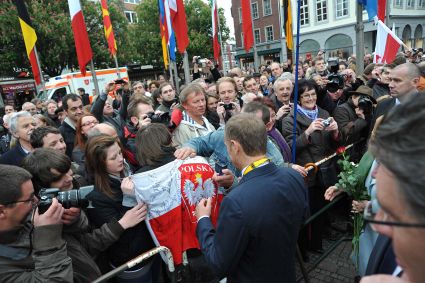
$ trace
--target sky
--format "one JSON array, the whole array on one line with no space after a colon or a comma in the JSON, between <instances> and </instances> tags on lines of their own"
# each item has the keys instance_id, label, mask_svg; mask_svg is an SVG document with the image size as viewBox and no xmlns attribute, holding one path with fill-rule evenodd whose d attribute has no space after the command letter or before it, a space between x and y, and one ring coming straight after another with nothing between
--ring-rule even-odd
<instances>
[{"instance_id":1,"label":"sky","mask_svg":"<svg viewBox=\"0 0 425 283\"><path fill-rule=\"evenodd\" d=\"M218 0L218 2L217 3L219 8L223 8L226 20L227 26L229 27L230 31L230 37L233 38L234 38L234 28L233 19L231 15L231 11L232 1L230 0Z\"/></svg>"}]
</instances>

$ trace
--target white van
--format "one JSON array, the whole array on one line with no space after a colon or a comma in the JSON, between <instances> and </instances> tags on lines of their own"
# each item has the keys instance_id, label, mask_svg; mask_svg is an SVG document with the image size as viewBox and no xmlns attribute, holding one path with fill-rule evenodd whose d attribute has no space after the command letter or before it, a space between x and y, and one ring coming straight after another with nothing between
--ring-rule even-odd
<instances>
[{"instance_id":1,"label":"white van","mask_svg":"<svg viewBox=\"0 0 425 283\"><path fill-rule=\"evenodd\" d=\"M93 78L90 71L87 71L85 76L82 75L81 72L70 73L54 77L49 79L45 84L45 90L41 90L38 96L44 99L51 99L58 101L67 94L72 93L77 93L78 88L84 88L86 93L90 94L90 100L92 99L94 87ZM100 92L108 82L118 79L118 71L120 75L120 79L128 80L128 74L126 66L118 69L115 68L99 70L96 70L96 74L99 87Z\"/></svg>"}]
</instances>

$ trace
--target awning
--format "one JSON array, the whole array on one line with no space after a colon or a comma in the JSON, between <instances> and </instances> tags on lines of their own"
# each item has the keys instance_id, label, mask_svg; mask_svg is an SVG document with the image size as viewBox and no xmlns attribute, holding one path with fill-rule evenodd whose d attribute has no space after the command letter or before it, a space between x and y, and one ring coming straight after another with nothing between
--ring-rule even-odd
<instances>
[{"instance_id":1,"label":"awning","mask_svg":"<svg viewBox=\"0 0 425 283\"><path fill-rule=\"evenodd\" d=\"M279 53L281 52L281 48L276 48L272 49L262 50L257 52L259 56L260 55L265 55Z\"/></svg>"},{"instance_id":2,"label":"awning","mask_svg":"<svg viewBox=\"0 0 425 283\"><path fill-rule=\"evenodd\" d=\"M253 52L248 52L250 53L239 54L235 55L235 59L237 60L241 58L252 58L254 57Z\"/></svg>"}]
</instances>

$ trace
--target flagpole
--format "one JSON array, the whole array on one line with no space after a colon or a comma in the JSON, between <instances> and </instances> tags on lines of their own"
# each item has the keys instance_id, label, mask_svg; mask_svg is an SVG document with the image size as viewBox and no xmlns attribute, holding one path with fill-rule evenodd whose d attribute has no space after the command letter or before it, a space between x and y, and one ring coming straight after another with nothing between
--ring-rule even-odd
<instances>
[{"instance_id":1,"label":"flagpole","mask_svg":"<svg viewBox=\"0 0 425 283\"><path fill-rule=\"evenodd\" d=\"M189 63L187 50L185 50L184 53L183 61L185 80L185 84L189 84L190 82L190 78Z\"/></svg>"},{"instance_id":2,"label":"flagpole","mask_svg":"<svg viewBox=\"0 0 425 283\"><path fill-rule=\"evenodd\" d=\"M356 64L357 74L362 74L364 70L364 34L363 13L363 5L357 1L356 6L356 20L357 22L355 27L356 31Z\"/></svg>"},{"instance_id":3,"label":"flagpole","mask_svg":"<svg viewBox=\"0 0 425 283\"><path fill-rule=\"evenodd\" d=\"M252 15L251 14L252 31L252 32L254 39L253 49L254 51L254 71L255 73L258 69L258 61L257 50L255 36L254 27L254 23Z\"/></svg>"},{"instance_id":4,"label":"flagpole","mask_svg":"<svg viewBox=\"0 0 425 283\"><path fill-rule=\"evenodd\" d=\"M95 88L96 96L97 94L99 98L100 93L99 86L98 87L98 82L94 66L93 59L91 59L90 62L91 76L92 74L93 81Z\"/></svg>"},{"instance_id":5,"label":"flagpole","mask_svg":"<svg viewBox=\"0 0 425 283\"><path fill-rule=\"evenodd\" d=\"M36 60L40 74L40 78L41 84L43 90L43 94L44 98L47 98L47 95L45 87L45 82L41 67L39 58L36 46L34 44L34 52L36 59ZM42 98L43 100L43 97Z\"/></svg>"},{"instance_id":6,"label":"flagpole","mask_svg":"<svg viewBox=\"0 0 425 283\"><path fill-rule=\"evenodd\" d=\"M298 71L299 61L299 48L300 26L300 12L301 0L297 0L297 29L296 46L295 50L296 56L295 63L296 61L295 74L294 99L294 110L293 131L293 140L292 144L294 145L292 148L292 163L294 163L295 165L296 155L296 136L297 126L296 121L297 123L298 93L298 79L299 75Z\"/></svg>"},{"instance_id":7,"label":"flagpole","mask_svg":"<svg viewBox=\"0 0 425 283\"><path fill-rule=\"evenodd\" d=\"M117 73L118 79L121 79L120 71L117 59L117 57L115 54L113 57L115 62Z\"/></svg>"},{"instance_id":8,"label":"flagpole","mask_svg":"<svg viewBox=\"0 0 425 283\"><path fill-rule=\"evenodd\" d=\"M221 53L221 57L223 73L226 74L226 71L224 61L224 51L222 37L221 32L220 17L218 9L218 3L217 6L217 12L218 30L218 35L220 43ZM214 34L213 37L214 39Z\"/></svg>"},{"instance_id":9,"label":"flagpole","mask_svg":"<svg viewBox=\"0 0 425 283\"><path fill-rule=\"evenodd\" d=\"M178 74L177 65L175 61L171 61L173 62L174 73L175 85L176 93L179 94L180 92L179 80L177 79L179 79Z\"/></svg>"}]
</instances>

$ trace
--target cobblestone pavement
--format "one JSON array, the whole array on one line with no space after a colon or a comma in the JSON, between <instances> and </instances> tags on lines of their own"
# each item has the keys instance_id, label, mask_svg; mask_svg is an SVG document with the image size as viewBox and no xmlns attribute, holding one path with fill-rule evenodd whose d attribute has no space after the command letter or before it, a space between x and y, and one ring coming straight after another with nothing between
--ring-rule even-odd
<instances>
[{"instance_id":1,"label":"cobblestone pavement","mask_svg":"<svg viewBox=\"0 0 425 283\"><path fill-rule=\"evenodd\" d=\"M313 263L317 261L320 256L319 254L309 253L310 257L309 262L304 264L307 270L313 269L308 274L311 283L333 283L339 282L354 283L354 278L356 274L354 265L350 259L351 251L351 244L350 235L341 235L341 237L347 236L348 240L339 242L335 241L324 240L323 245L325 250L329 249L333 245L337 245L333 251L314 268L313 267ZM303 278L298 265L297 266L297 282L305 282Z\"/></svg>"}]
</instances>

